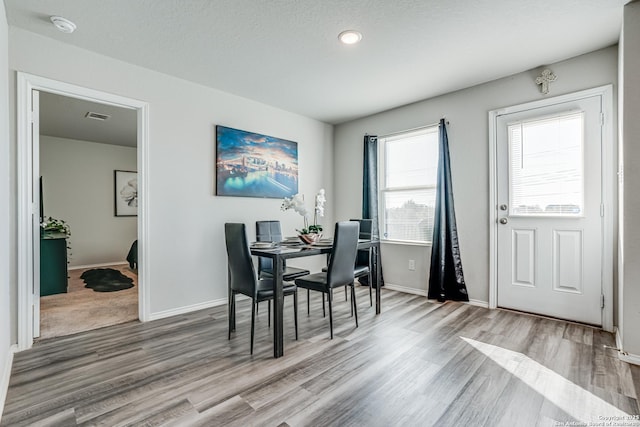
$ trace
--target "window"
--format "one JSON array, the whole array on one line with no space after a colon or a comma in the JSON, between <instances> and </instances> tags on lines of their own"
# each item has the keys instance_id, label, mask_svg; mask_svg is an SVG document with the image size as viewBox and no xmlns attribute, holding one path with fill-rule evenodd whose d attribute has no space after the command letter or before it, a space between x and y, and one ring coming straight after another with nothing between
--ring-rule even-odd
<instances>
[{"instance_id":1,"label":"window","mask_svg":"<svg viewBox=\"0 0 640 427\"><path fill-rule=\"evenodd\" d=\"M426 243L432 241L438 158L438 125L379 138L381 150L381 167L380 180L381 236L383 240Z\"/></svg>"},{"instance_id":2,"label":"window","mask_svg":"<svg viewBox=\"0 0 640 427\"><path fill-rule=\"evenodd\" d=\"M511 185L510 190L510 216L582 216L584 208L584 149L584 112L578 112L524 122L513 123L508 125Z\"/></svg>"}]
</instances>

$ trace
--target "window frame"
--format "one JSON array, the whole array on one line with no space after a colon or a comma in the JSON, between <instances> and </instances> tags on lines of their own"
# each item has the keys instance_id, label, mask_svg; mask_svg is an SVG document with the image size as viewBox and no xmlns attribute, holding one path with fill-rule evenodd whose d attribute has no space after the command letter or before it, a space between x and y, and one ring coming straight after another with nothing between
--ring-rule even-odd
<instances>
[{"instance_id":1,"label":"window frame","mask_svg":"<svg viewBox=\"0 0 640 427\"><path fill-rule=\"evenodd\" d=\"M435 191L437 188L437 177L433 185L400 186L394 187L388 187L386 184L386 148L388 143L397 140L423 134L435 133L439 137L439 125L437 123L381 136L378 137L378 214L380 226L379 237L381 242L385 243L410 245L419 246L432 246L432 237L428 240L417 240L397 239L385 237L386 233L386 200L385 195L390 194L409 191L431 190ZM436 146L437 154L439 157L439 146Z\"/></svg>"}]
</instances>

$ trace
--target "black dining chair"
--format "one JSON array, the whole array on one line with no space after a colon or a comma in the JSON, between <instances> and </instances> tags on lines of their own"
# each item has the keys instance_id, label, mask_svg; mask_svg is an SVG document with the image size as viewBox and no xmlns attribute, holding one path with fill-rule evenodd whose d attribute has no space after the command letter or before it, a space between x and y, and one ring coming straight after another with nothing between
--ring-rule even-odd
<instances>
[{"instance_id":1,"label":"black dining chair","mask_svg":"<svg viewBox=\"0 0 640 427\"><path fill-rule=\"evenodd\" d=\"M256 221L256 240L260 242L272 242L279 243L283 240L280 221L274 220L264 220L262 221ZM295 280L295 278L310 274L310 270L287 266L285 260L283 260L282 276L282 280L288 282ZM259 278L271 279L273 276L273 259L264 257L258 257L258 274ZM268 325L270 325L271 309L271 301L268 299ZM258 312L258 306L255 311Z\"/></svg>"},{"instance_id":2,"label":"black dining chair","mask_svg":"<svg viewBox=\"0 0 640 427\"><path fill-rule=\"evenodd\" d=\"M366 276L366 282L364 283L360 281L358 282L369 287L370 305L371 307L373 302L372 295L371 257L371 248L358 250L354 267L354 277L358 279ZM358 238L361 240L371 240L372 236L372 219L350 219L350 221L358 222L359 226L359 233ZM345 302L347 299L347 286L345 286ZM323 300L323 316L325 312L324 299ZM327 267L323 267L322 271L327 271Z\"/></svg>"},{"instance_id":3,"label":"black dining chair","mask_svg":"<svg viewBox=\"0 0 640 427\"><path fill-rule=\"evenodd\" d=\"M300 277L295 280L295 284L300 288L321 292L327 295L329 310L330 332L331 340L333 336L332 289L347 285L351 285L351 304L355 314L356 327L358 327L357 310L355 291L353 286L354 280L354 266L356 257L358 240L358 223L351 221L337 222L334 233L333 245L327 271L308 275Z\"/></svg>"},{"instance_id":4,"label":"black dining chair","mask_svg":"<svg viewBox=\"0 0 640 427\"><path fill-rule=\"evenodd\" d=\"M282 235L280 221L274 220L267 221L256 221L256 241L266 242L269 241L279 243L282 241ZM295 278L310 274L310 270L287 266L283 259L283 281L293 281ZM271 278L273 275L273 262L272 258L260 257L258 259L258 272L260 277L267 278Z\"/></svg>"},{"instance_id":5,"label":"black dining chair","mask_svg":"<svg viewBox=\"0 0 640 427\"><path fill-rule=\"evenodd\" d=\"M358 250L354 271L355 278L359 279L366 276L366 284L369 288L370 306L373 306L372 291L372 269L371 248ZM372 240L372 229L373 221L370 219L351 219L351 221L355 221L359 223L359 239L364 240ZM359 283L364 284L360 279Z\"/></svg>"},{"instance_id":6,"label":"black dining chair","mask_svg":"<svg viewBox=\"0 0 640 427\"><path fill-rule=\"evenodd\" d=\"M273 280L263 278L257 279L246 235L246 228L244 223L225 223L225 237L228 261L229 287L229 326L228 339L232 338L230 333L235 330L235 294L242 294L252 299L251 330L251 354L253 354L256 309L259 302L274 299ZM285 296L293 294L295 332L296 340L298 339L297 296L297 288L295 284L283 282L283 292Z\"/></svg>"}]
</instances>

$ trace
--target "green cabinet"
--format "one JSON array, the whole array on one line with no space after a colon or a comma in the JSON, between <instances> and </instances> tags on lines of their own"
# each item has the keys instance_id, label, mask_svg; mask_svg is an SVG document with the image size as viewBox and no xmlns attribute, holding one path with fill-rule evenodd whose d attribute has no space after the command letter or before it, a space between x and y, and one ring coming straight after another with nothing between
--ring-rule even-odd
<instances>
[{"instance_id":1,"label":"green cabinet","mask_svg":"<svg viewBox=\"0 0 640 427\"><path fill-rule=\"evenodd\" d=\"M67 266L67 247L66 236L62 233L48 233L40 237L40 295L45 296L67 292L68 277Z\"/></svg>"}]
</instances>

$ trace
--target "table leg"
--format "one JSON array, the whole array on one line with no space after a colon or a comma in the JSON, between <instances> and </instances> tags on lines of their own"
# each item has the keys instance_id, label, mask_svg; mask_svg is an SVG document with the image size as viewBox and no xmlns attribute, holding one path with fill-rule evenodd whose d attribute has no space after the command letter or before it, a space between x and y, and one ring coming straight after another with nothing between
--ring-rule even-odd
<instances>
[{"instance_id":1,"label":"table leg","mask_svg":"<svg viewBox=\"0 0 640 427\"><path fill-rule=\"evenodd\" d=\"M282 267L282 261L279 256L273 259L273 280L274 300L273 309L274 345L274 357L277 358L284 355L283 332L283 313L284 299L282 279L283 270Z\"/></svg>"},{"instance_id":2,"label":"table leg","mask_svg":"<svg viewBox=\"0 0 640 427\"><path fill-rule=\"evenodd\" d=\"M375 262L376 266L375 271L376 296L376 314L380 314L381 310L381 265L380 246L374 246L373 248L375 255Z\"/></svg>"}]
</instances>

